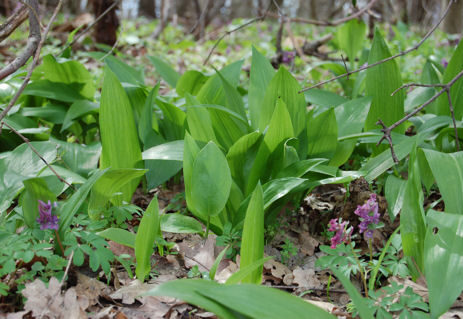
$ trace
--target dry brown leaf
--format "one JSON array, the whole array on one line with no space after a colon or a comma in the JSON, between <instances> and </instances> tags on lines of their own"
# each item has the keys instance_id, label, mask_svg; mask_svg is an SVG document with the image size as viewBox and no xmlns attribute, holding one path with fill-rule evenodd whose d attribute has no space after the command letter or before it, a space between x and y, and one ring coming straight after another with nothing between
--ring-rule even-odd
<instances>
[{"instance_id":1,"label":"dry brown leaf","mask_svg":"<svg viewBox=\"0 0 463 319\"><path fill-rule=\"evenodd\" d=\"M299 234L299 238L300 250L301 252L308 256L313 256L316 248L320 245L319 241L314 238L310 236L309 232L302 232Z\"/></svg>"},{"instance_id":2,"label":"dry brown leaf","mask_svg":"<svg viewBox=\"0 0 463 319\"><path fill-rule=\"evenodd\" d=\"M56 278L52 277L47 288L44 282L38 279L31 283L26 284L26 288L21 292L27 299L24 308L27 311L32 311L32 314L36 317L46 317L60 319L76 319L87 318L84 310L88 307L88 299L85 297L78 297L74 288L68 289L63 295L61 292L61 286L59 282Z\"/></svg>"},{"instance_id":3,"label":"dry brown leaf","mask_svg":"<svg viewBox=\"0 0 463 319\"><path fill-rule=\"evenodd\" d=\"M86 297L89 303L89 306L95 305L98 301L98 299L101 295L110 293L110 288L106 285L98 280L94 278L89 277L83 274L78 272L77 275L77 284L75 288L76 292L79 297L82 296Z\"/></svg>"},{"instance_id":4,"label":"dry brown leaf","mask_svg":"<svg viewBox=\"0 0 463 319\"><path fill-rule=\"evenodd\" d=\"M137 300L143 303L143 299L147 297L141 297L140 295L154 288L157 284L148 284L140 282L137 278L127 285L117 290L109 295L112 299L122 300L122 304L133 304Z\"/></svg>"},{"instance_id":5,"label":"dry brown leaf","mask_svg":"<svg viewBox=\"0 0 463 319\"><path fill-rule=\"evenodd\" d=\"M285 275L291 274L291 272L288 267L272 259L271 259L264 263L264 269L270 272L275 278L282 279L286 276Z\"/></svg>"},{"instance_id":6,"label":"dry brown leaf","mask_svg":"<svg viewBox=\"0 0 463 319\"><path fill-rule=\"evenodd\" d=\"M320 301L304 299L306 301L326 311L330 313L332 313L333 310L336 306L331 303Z\"/></svg>"},{"instance_id":7,"label":"dry brown leaf","mask_svg":"<svg viewBox=\"0 0 463 319\"><path fill-rule=\"evenodd\" d=\"M220 283L225 283L228 278L239 269L236 263L230 260L228 260L228 266L221 270L219 270L215 277L215 280Z\"/></svg>"},{"instance_id":8,"label":"dry brown leaf","mask_svg":"<svg viewBox=\"0 0 463 319\"><path fill-rule=\"evenodd\" d=\"M315 273L314 269L302 269L301 267L297 267L293 272L294 278L293 282L297 284L299 287L303 287L308 289L312 288L313 289L319 289L323 288L323 286L317 277Z\"/></svg>"},{"instance_id":9,"label":"dry brown leaf","mask_svg":"<svg viewBox=\"0 0 463 319\"><path fill-rule=\"evenodd\" d=\"M183 255L185 261L185 265L188 269L196 265L198 266L200 271L209 271L213 264L215 260L214 247L215 249L216 236L211 234L205 242L200 236L191 237L190 239L186 239L182 242L177 244L178 245L179 253Z\"/></svg>"}]
</instances>

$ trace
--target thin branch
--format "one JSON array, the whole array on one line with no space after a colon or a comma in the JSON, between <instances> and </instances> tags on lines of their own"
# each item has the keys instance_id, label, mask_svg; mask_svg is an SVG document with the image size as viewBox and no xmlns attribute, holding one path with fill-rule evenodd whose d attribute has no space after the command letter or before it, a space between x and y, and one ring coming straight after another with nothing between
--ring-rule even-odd
<instances>
[{"instance_id":1,"label":"thin branch","mask_svg":"<svg viewBox=\"0 0 463 319\"><path fill-rule=\"evenodd\" d=\"M437 28L443 20L447 15L451 7L457 0L451 0L444 13L439 20L428 32L421 40L419 43L412 47L395 55L381 60L369 65L363 66L358 69L345 73L327 80L321 82L315 85L301 89L299 93L315 88L319 87L323 85L345 77L362 71L373 67L405 55L413 51L418 49L430 36Z\"/></svg>"},{"instance_id":2,"label":"thin branch","mask_svg":"<svg viewBox=\"0 0 463 319\"><path fill-rule=\"evenodd\" d=\"M28 72L20 87L8 105L3 111L0 115L0 120L1 122L14 105L26 87L32 75L32 73L38 63L40 56L41 49L45 41L50 30L51 26L56 18L57 15L61 8L63 0L59 0L58 4L55 9L53 14L43 34L36 50L34 58L32 62L29 67ZM0 135L1 133L1 126L0 128Z\"/></svg>"},{"instance_id":3,"label":"thin branch","mask_svg":"<svg viewBox=\"0 0 463 319\"><path fill-rule=\"evenodd\" d=\"M378 0L371 0L365 7L353 14L349 16L333 21L323 21L301 18L289 18L290 22L302 23L321 26L336 26L359 17L370 9L377 1ZM273 13L269 13L269 17L275 18L279 18L279 15Z\"/></svg>"},{"instance_id":4,"label":"thin branch","mask_svg":"<svg viewBox=\"0 0 463 319\"><path fill-rule=\"evenodd\" d=\"M295 49L295 50L301 59L306 62L304 53L298 44L296 40L292 31L291 24L291 23L288 19L286 22L285 28L286 26L286 30Z\"/></svg>"},{"instance_id":5,"label":"thin branch","mask_svg":"<svg viewBox=\"0 0 463 319\"><path fill-rule=\"evenodd\" d=\"M43 157L37 150L30 142L31 141L11 126L5 122L3 120L0 124L0 125L4 125L9 128L12 132L21 138L29 147L45 164L53 173L59 180L67 185L73 189L76 190L74 186L66 181L66 180L59 175L56 171Z\"/></svg>"},{"instance_id":6,"label":"thin branch","mask_svg":"<svg viewBox=\"0 0 463 319\"><path fill-rule=\"evenodd\" d=\"M401 86L395 90L391 93L391 96L394 96L396 93L405 88L414 87L445 87L445 84L429 84L413 83L409 83Z\"/></svg>"},{"instance_id":7,"label":"thin branch","mask_svg":"<svg viewBox=\"0 0 463 319\"><path fill-rule=\"evenodd\" d=\"M342 61L344 65L345 69L347 73L349 72L346 64L344 56L341 54ZM349 80L349 76L347 76L346 79Z\"/></svg>"},{"instance_id":8,"label":"thin branch","mask_svg":"<svg viewBox=\"0 0 463 319\"><path fill-rule=\"evenodd\" d=\"M7 38L8 38L11 33L15 30L27 19L28 11L27 7L23 5L10 16L5 23L0 26L0 42L1 42Z\"/></svg>"},{"instance_id":9,"label":"thin branch","mask_svg":"<svg viewBox=\"0 0 463 319\"><path fill-rule=\"evenodd\" d=\"M41 40L40 28L40 24L35 14L38 10L38 4L37 0L30 0L29 19L29 27L30 31L26 47L22 53L10 63L6 66L0 70L0 80L13 73L25 64L29 59L37 50L39 44Z\"/></svg>"},{"instance_id":10,"label":"thin branch","mask_svg":"<svg viewBox=\"0 0 463 319\"><path fill-rule=\"evenodd\" d=\"M62 49L55 57L58 56L62 55L65 50L74 44L85 34L92 28L107 14L118 5L121 0L116 0L99 16L81 32L75 36L73 40Z\"/></svg>"},{"instance_id":11,"label":"thin branch","mask_svg":"<svg viewBox=\"0 0 463 319\"><path fill-rule=\"evenodd\" d=\"M388 127L383 123L381 119L378 120L377 125L381 125L383 127L382 131L383 135L376 145L380 145L383 140L387 140L390 146L391 150L391 154L396 165L398 161L394 151L391 137L391 133L393 129L394 129L415 115L437 99L444 93L448 94L450 112L451 112L453 123L455 130L455 137L457 145L457 150L461 149L460 148L458 138L457 126L456 123L453 106L451 102L450 95L450 88L454 85L456 81L463 77L463 69L450 81L446 84L433 86L440 86L443 88L427 101L419 107L412 112L408 114L398 121Z\"/></svg>"}]
</instances>

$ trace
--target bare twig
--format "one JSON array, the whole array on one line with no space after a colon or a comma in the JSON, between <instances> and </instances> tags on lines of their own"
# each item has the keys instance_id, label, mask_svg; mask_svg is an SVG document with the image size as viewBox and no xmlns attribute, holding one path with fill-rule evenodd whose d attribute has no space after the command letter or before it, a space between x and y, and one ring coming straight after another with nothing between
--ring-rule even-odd
<instances>
[{"instance_id":1,"label":"bare twig","mask_svg":"<svg viewBox=\"0 0 463 319\"><path fill-rule=\"evenodd\" d=\"M296 40L292 31L291 24L292 23L288 20L286 20L286 25L285 25L288 36L289 36L295 50L301 59L306 62L304 53L298 44Z\"/></svg>"},{"instance_id":2,"label":"bare twig","mask_svg":"<svg viewBox=\"0 0 463 319\"><path fill-rule=\"evenodd\" d=\"M4 125L9 128L12 132L21 138L29 147L45 164L53 173L59 180L75 190L75 187L71 184L69 183L57 173L55 169L49 164L37 150L30 142L28 138L27 138L7 123L3 121L0 124L0 125Z\"/></svg>"},{"instance_id":3,"label":"bare twig","mask_svg":"<svg viewBox=\"0 0 463 319\"><path fill-rule=\"evenodd\" d=\"M298 92L300 93L315 88L319 87L323 85L345 77L362 71L373 67L389 61L405 55L413 51L418 49L430 36L437 28L443 20L447 15L451 7L457 0L451 0L444 13L439 20L418 43L414 46L404 51L402 51L395 55L381 60L369 65L363 66L358 69L345 73L327 80L318 83L309 87L304 88Z\"/></svg>"},{"instance_id":4,"label":"bare twig","mask_svg":"<svg viewBox=\"0 0 463 319\"><path fill-rule=\"evenodd\" d=\"M27 7L23 5L9 17L5 23L0 26L0 42L1 42L7 38L8 38L11 33L15 30L27 19L28 11Z\"/></svg>"},{"instance_id":5,"label":"bare twig","mask_svg":"<svg viewBox=\"0 0 463 319\"><path fill-rule=\"evenodd\" d=\"M202 11L198 0L194 1L197 12L200 12L197 20L189 32L190 33L194 33L198 26L200 27L199 33L199 37L202 37L204 30L205 20L210 3L210 0L207 1Z\"/></svg>"},{"instance_id":6,"label":"bare twig","mask_svg":"<svg viewBox=\"0 0 463 319\"><path fill-rule=\"evenodd\" d=\"M29 17L29 35L26 47L22 53L10 63L0 70L0 80L11 74L17 70L25 64L31 56L33 56L36 51L41 40L40 25L34 12L38 12L38 4L37 0L30 0Z\"/></svg>"},{"instance_id":7,"label":"bare twig","mask_svg":"<svg viewBox=\"0 0 463 319\"><path fill-rule=\"evenodd\" d=\"M70 267L71 266L74 254L74 250L72 250L72 251L68 258L69 259L64 273L61 281L60 286L62 286L69 271Z\"/></svg>"},{"instance_id":8,"label":"bare twig","mask_svg":"<svg viewBox=\"0 0 463 319\"><path fill-rule=\"evenodd\" d=\"M390 146L391 150L391 154L395 163L397 164L398 160L395 154L393 147L391 135L391 131L403 123L422 110L427 106L433 102L438 98L444 93L447 93L449 101L449 106L455 130L455 135L457 150L460 149L458 137L457 127L453 107L450 96L450 88L454 85L456 81L463 77L463 71L462 69L452 80L445 84L432 85L437 87L441 87L443 88L427 101L419 107L395 123L388 127L383 123L381 119L378 120L377 125L380 125L384 128L380 130L384 133L383 134L382 138L378 141L377 145L381 144L382 140L387 140Z\"/></svg>"},{"instance_id":9,"label":"bare twig","mask_svg":"<svg viewBox=\"0 0 463 319\"><path fill-rule=\"evenodd\" d=\"M401 86L395 90L391 93L391 96L394 96L396 93L405 88L414 87L445 87L445 84L429 84L413 83L409 83Z\"/></svg>"},{"instance_id":10,"label":"bare twig","mask_svg":"<svg viewBox=\"0 0 463 319\"><path fill-rule=\"evenodd\" d=\"M351 15L334 21L323 21L301 18L289 18L290 22L302 23L321 26L336 26L359 17L370 9L377 1L378 0L371 0L365 7ZM279 15L278 15L274 13L269 13L269 17L275 18L279 18Z\"/></svg>"},{"instance_id":11,"label":"bare twig","mask_svg":"<svg viewBox=\"0 0 463 319\"><path fill-rule=\"evenodd\" d=\"M342 61L344 65L346 72L347 73L349 72L346 64L344 56L341 54ZM349 76L347 76L346 79L349 80Z\"/></svg>"},{"instance_id":12,"label":"bare twig","mask_svg":"<svg viewBox=\"0 0 463 319\"><path fill-rule=\"evenodd\" d=\"M28 83L31 77L33 71L38 63L40 56L41 49L53 23L57 15L61 8L63 0L59 0L58 4L55 9L53 14L43 34L36 50L34 58L32 62L29 67L28 72L20 87L8 105L3 111L0 115L0 120L1 122L14 105L24 90ZM1 133L1 127L0 129L0 135Z\"/></svg>"},{"instance_id":13,"label":"bare twig","mask_svg":"<svg viewBox=\"0 0 463 319\"><path fill-rule=\"evenodd\" d=\"M121 0L116 0L99 16L81 32L75 36L73 40L62 49L62 50L54 57L62 55L65 50L74 44L85 34L92 28L107 14L118 5Z\"/></svg>"}]
</instances>

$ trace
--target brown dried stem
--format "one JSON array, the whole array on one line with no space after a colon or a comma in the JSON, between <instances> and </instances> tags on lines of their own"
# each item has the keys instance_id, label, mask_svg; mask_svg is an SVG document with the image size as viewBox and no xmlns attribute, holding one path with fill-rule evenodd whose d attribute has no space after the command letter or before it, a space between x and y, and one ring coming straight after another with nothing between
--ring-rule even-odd
<instances>
[{"instance_id":1,"label":"brown dried stem","mask_svg":"<svg viewBox=\"0 0 463 319\"><path fill-rule=\"evenodd\" d=\"M0 26L0 42L1 42L10 36L11 33L15 30L27 19L28 11L27 7L23 5L9 17L5 23Z\"/></svg>"},{"instance_id":2,"label":"brown dried stem","mask_svg":"<svg viewBox=\"0 0 463 319\"><path fill-rule=\"evenodd\" d=\"M381 60L369 65L363 66L358 69L351 71L345 73L327 80L318 83L309 87L303 88L298 92L301 93L311 89L319 87L323 85L334 81L351 75L365 70L381 64L397 58L405 55L409 53L418 49L431 35L437 28L443 20L447 15L451 7L457 0L451 0L448 5L440 19L416 45L404 51L402 51L395 55Z\"/></svg>"}]
</instances>

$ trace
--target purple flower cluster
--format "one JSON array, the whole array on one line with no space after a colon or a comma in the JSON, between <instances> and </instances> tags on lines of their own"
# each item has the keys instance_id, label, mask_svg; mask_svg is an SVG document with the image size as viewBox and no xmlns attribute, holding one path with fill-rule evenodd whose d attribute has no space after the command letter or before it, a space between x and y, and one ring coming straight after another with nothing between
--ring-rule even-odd
<instances>
[{"instance_id":1,"label":"purple flower cluster","mask_svg":"<svg viewBox=\"0 0 463 319\"><path fill-rule=\"evenodd\" d=\"M359 229L360 233L366 232L365 233L366 238L372 238L373 234L373 230L369 226L373 224L376 225L379 223L379 219L380 215L378 211L378 204L376 194L372 193L364 205L358 206L356 210L355 209L355 214L359 216L361 222L359 225Z\"/></svg>"},{"instance_id":2,"label":"purple flower cluster","mask_svg":"<svg viewBox=\"0 0 463 319\"><path fill-rule=\"evenodd\" d=\"M59 220L57 216L52 214L52 210L53 206L57 208L57 204L56 202L52 205L51 201L49 200L48 199L48 203L46 203L40 200L38 200L39 212L40 216L37 218L37 222L40 224L40 228L41 230L48 229L53 229L58 230L59 225L58 224Z\"/></svg>"},{"instance_id":3,"label":"purple flower cluster","mask_svg":"<svg viewBox=\"0 0 463 319\"><path fill-rule=\"evenodd\" d=\"M342 222L342 219L336 220L338 219L331 219L328 225L329 227L328 231L335 232L334 236L331 239L331 248L334 249L340 244L344 242L345 243L347 243L350 239L351 233L352 235L353 228L351 228L347 229L348 223L347 221Z\"/></svg>"},{"instance_id":4,"label":"purple flower cluster","mask_svg":"<svg viewBox=\"0 0 463 319\"><path fill-rule=\"evenodd\" d=\"M287 64L291 64L293 60L295 57L295 52L293 51L283 51L282 54L282 63Z\"/></svg>"}]
</instances>

